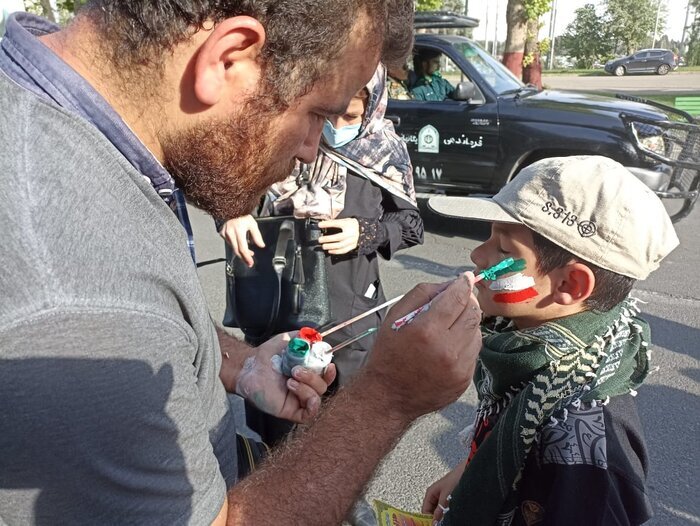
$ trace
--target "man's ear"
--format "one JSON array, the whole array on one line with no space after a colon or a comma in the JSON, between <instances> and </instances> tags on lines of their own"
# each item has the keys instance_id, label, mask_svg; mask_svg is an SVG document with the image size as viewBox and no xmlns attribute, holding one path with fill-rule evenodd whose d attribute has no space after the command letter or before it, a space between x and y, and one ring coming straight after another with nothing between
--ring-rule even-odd
<instances>
[{"instance_id":1,"label":"man's ear","mask_svg":"<svg viewBox=\"0 0 700 526\"><path fill-rule=\"evenodd\" d=\"M201 103L210 106L217 104L225 94L231 91L242 92L254 90L259 78L260 68L258 61L266 36L264 28L258 20L247 16L239 16L223 20L214 27L198 51L195 65L194 94Z\"/></svg>"},{"instance_id":2,"label":"man's ear","mask_svg":"<svg viewBox=\"0 0 700 526\"><path fill-rule=\"evenodd\" d=\"M592 293L595 286L595 276L590 268L583 263L577 262L572 262L557 270L555 277L553 300L557 303L563 305L573 305L583 303Z\"/></svg>"}]
</instances>

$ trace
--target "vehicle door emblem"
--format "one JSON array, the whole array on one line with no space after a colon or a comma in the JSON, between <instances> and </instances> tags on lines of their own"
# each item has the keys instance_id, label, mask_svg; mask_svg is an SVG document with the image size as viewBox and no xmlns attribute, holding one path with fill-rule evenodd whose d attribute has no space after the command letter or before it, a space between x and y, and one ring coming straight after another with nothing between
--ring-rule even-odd
<instances>
[{"instance_id":1,"label":"vehicle door emblem","mask_svg":"<svg viewBox=\"0 0 700 526\"><path fill-rule=\"evenodd\" d=\"M439 153L440 139L440 135L437 129L431 125L427 125L420 129L418 136L418 152L423 153Z\"/></svg>"}]
</instances>

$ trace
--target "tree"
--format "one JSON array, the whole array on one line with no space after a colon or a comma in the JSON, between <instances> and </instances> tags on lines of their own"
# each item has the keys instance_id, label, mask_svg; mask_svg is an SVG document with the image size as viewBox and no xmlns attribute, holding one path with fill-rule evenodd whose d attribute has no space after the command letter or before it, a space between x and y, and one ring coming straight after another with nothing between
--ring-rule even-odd
<instances>
[{"instance_id":1,"label":"tree","mask_svg":"<svg viewBox=\"0 0 700 526\"><path fill-rule=\"evenodd\" d=\"M522 78L522 68L527 32L527 19L525 13L523 0L508 0L506 15L507 23L507 33L504 52L502 62L517 78Z\"/></svg>"},{"instance_id":2,"label":"tree","mask_svg":"<svg viewBox=\"0 0 700 526\"><path fill-rule=\"evenodd\" d=\"M597 13L594 4L587 4L575 11L574 21L569 24L560 40L560 45L567 54L575 58L579 68L591 68L595 61L608 56L613 52L612 37L609 32L605 18Z\"/></svg>"},{"instance_id":3,"label":"tree","mask_svg":"<svg viewBox=\"0 0 700 526\"><path fill-rule=\"evenodd\" d=\"M631 54L636 50L651 44L656 22L657 9L659 0L605 0L605 4L608 15L608 26L613 39L622 46L622 51L627 54ZM658 32L663 31L665 16L659 22Z\"/></svg>"},{"instance_id":4,"label":"tree","mask_svg":"<svg viewBox=\"0 0 700 526\"><path fill-rule=\"evenodd\" d=\"M40 15L55 23L61 23L70 20L78 10L86 4L88 0L57 0L53 3L52 0L24 0L24 4L27 11L35 13Z\"/></svg>"},{"instance_id":5,"label":"tree","mask_svg":"<svg viewBox=\"0 0 700 526\"><path fill-rule=\"evenodd\" d=\"M695 11L695 17L691 26L688 44L688 50L685 57L687 64L695 66L700 65L700 0L690 0L691 5Z\"/></svg>"},{"instance_id":6,"label":"tree","mask_svg":"<svg viewBox=\"0 0 700 526\"><path fill-rule=\"evenodd\" d=\"M416 11L432 11L439 10L442 8L443 0L415 0L415 7Z\"/></svg>"},{"instance_id":7,"label":"tree","mask_svg":"<svg viewBox=\"0 0 700 526\"><path fill-rule=\"evenodd\" d=\"M465 5L465 0L443 0L442 3L441 9L447 11L453 12L459 14L466 13L467 11Z\"/></svg>"},{"instance_id":8,"label":"tree","mask_svg":"<svg viewBox=\"0 0 700 526\"><path fill-rule=\"evenodd\" d=\"M527 21L526 41L525 43L523 61L523 74L522 78L525 83L535 85L538 89L542 89L542 81L541 76L542 70L542 66L540 58L541 54L541 44L538 39L539 31L541 27L540 17L551 9L551 0L523 0L524 10Z\"/></svg>"},{"instance_id":9,"label":"tree","mask_svg":"<svg viewBox=\"0 0 700 526\"><path fill-rule=\"evenodd\" d=\"M540 25L539 18L551 8L551 0L509 0L506 13L507 25L507 33L503 61L504 65L518 77L529 83L541 88L541 79L540 44L538 40Z\"/></svg>"}]
</instances>

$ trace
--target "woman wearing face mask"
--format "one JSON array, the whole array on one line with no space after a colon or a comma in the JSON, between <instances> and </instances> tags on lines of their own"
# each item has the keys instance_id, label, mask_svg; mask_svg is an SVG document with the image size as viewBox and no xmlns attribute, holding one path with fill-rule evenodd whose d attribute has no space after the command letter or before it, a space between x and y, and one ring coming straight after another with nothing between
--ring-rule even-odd
<instances>
[{"instance_id":1,"label":"woman wearing face mask","mask_svg":"<svg viewBox=\"0 0 700 526\"><path fill-rule=\"evenodd\" d=\"M385 300L379 275L378 254L388 260L398 250L423 243L423 223L416 204L411 165L406 146L395 133L392 123L384 118L387 100L386 69L380 64L372 79L352 100L344 115L325 122L318 158L310 165L299 165L287 179L271 187L260 215L291 215L321 219L320 228L332 231L319 239L326 254L331 307L335 319L340 322L372 308ZM253 264L252 251L247 242L249 236L254 246L262 243L254 217L245 216L227 222L219 231L237 255L249 264ZM374 342L372 335L336 353L334 358L338 371L338 382L342 385L363 365ZM326 340L333 345L380 324L383 313L377 313L329 336Z\"/></svg>"}]
</instances>

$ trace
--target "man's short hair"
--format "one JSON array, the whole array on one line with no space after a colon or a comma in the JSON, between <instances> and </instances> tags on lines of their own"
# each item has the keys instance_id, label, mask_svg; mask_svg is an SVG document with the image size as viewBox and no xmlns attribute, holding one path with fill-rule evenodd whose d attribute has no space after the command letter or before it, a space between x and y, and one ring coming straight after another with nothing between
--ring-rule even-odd
<instances>
[{"instance_id":1,"label":"man's short hair","mask_svg":"<svg viewBox=\"0 0 700 526\"><path fill-rule=\"evenodd\" d=\"M564 266L573 261L581 262L590 268L595 278L595 285L592 294L585 300L584 304L588 310L608 311L627 297L636 282L634 278L601 268L580 258L534 231L532 231L534 249L537 260L537 270L542 274L546 274Z\"/></svg>"},{"instance_id":2,"label":"man's short hair","mask_svg":"<svg viewBox=\"0 0 700 526\"><path fill-rule=\"evenodd\" d=\"M144 66L160 69L164 58L176 45L189 39L194 31L204 28L206 24L215 23L234 16L250 16L260 21L266 29L266 40L262 53L265 88L279 103L286 105L310 90L332 61L339 56L348 40L350 32L359 14L364 11L374 26L369 28L376 38L375 42L367 42L367 46L380 45L382 50L381 58L388 66L403 61L410 52L413 38L413 0L326 0L322 3L303 0L171 0L160 2L149 0L91 0L84 11L96 24L109 43L110 59L117 69L125 72Z\"/></svg>"}]
</instances>

